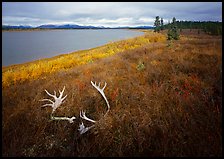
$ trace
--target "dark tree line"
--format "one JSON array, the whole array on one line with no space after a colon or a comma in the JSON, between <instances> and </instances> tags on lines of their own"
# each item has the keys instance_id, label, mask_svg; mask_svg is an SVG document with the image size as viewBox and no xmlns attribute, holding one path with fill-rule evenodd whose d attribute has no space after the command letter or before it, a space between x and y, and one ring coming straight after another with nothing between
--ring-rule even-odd
<instances>
[{"instance_id":1,"label":"dark tree line","mask_svg":"<svg viewBox=\"0 0 224 159\"><path fill-rule=\"evenodd\" d=\"M178 40L179 38L179 36L182 31L182 29L190 29L190 31L193 29L198 29L198 33L200 33L200 31L203 31L208 34L213 35L222 35L222 22L206 21L176 21L176 19L177 18L173 17L172 22L164 25L163 22L163 18L160 19L159 15L158 17L157 15L154 24L155 28L154 29L155 32L159 32L162 30L166 29L168 30L167 35L167 39L170 40Z\"/></svg>"},{"instance_id":2,"label":"dark tree line","mask_svg":"<svg viewBox=\"0 0 224 159\"><path fill-rule=\"evenodd\" d=\"M208 21L204 22L203 20L203 22L197 21L176 21L176 25L180 30L181 33L182 29L200 29L205 32L211 35L221 35L222 33L222 22L218 22ZM163 26L164 29L169 29L172 25L172 23L169 23Z\"/></svg>"}]
</instances>

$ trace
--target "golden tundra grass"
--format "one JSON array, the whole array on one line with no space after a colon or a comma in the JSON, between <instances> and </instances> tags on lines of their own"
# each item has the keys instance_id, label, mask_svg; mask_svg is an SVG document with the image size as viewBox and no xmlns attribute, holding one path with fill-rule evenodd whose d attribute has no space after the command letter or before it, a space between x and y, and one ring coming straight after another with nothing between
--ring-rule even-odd
<instances>
[{"instance_id":1,"label":"golden tundra grass","mask_svg":"<svg viewBox=\"0 0 224 159\"><path fill-rule=\"evenodd\" d=\"M33 156L37 157L56 156L139 156L153 157L162 156L168 157L179 156L222 156L222 106L221 102L222 96L222 59L222 37L210 36L203 34L195 34L183 31L181 40L170 43L166 41L156 42L148 42L135 49L124 51L109 57L95 59L90 63L73 66L69 69L60 69L50 74L41 75L37 78L16 83L2 88L2 156ZM89 117L98 121L106 111L106 104L102 97L90 84L90 80L98 82L107 82L107 86L104 92L110 103L111 109L106 118L98 123L94 129L80 137L78 130L79 118L72 125L66 121L50 121L51 107L41 108L42 103L38 100L49 97L43 90L47 89L50 93L66 87L64 94L68 95L64 103L55 112L57 116L79 116L79 111L84 109Z\"/></svg>"}]
</instances>

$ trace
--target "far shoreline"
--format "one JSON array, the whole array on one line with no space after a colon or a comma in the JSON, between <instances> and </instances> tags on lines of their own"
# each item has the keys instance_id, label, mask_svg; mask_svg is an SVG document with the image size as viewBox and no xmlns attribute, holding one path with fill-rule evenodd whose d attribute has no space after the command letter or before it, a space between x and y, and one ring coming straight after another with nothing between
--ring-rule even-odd
<instances>
[{"instance_id":1,"label":"far shoreline","mask_svg":"<svg viewBox=\"0 0 224 159\"><path fill-rule=\"evenodd\" d=\"M2 29L2 32L25 32L40 31L53 31L68 30L106 30L117 29L121 30L119 29L126 30L140 31L145 32L142 30L154 30L152 29L135 28L73 28L75 29L71 28L68 29L64 28L51 28L53 29L45 28L47 29L43 28L36 28L34 29Z\"/></svg>"}]
</instances>

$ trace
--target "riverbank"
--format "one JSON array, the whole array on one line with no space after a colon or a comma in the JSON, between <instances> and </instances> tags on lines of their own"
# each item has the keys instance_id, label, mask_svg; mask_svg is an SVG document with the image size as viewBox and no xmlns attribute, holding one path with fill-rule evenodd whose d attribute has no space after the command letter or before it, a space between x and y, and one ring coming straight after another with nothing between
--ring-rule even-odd
<instances>
[{"instance_id":1,"label":"riverbank","mask_svg":"<svg viewBox=\"0 0 224 159\"><path fill-rule=\"evenodd\" d=\"M222 157L222 37L182 31L180 40L171 42L164 40L165 34L150 33L140 37L106 45L92 50L83 50L77 58L86 62L79 65L75 64L68 67L59 69L51 73L44 73L36 78L29 78L23 81L17 81L2 88L2 156L7 157L17 156L32 157L81 157L86 156L95 157L121 157L125 156L150 157L208 157ZM58 90L62 90L65 85L64 96L68 95L63 104L55 111L55 116L76 117L73 124L66 121L52 121L50 117L52 107L40 107L47 103L39 100L46 99L51 99L44 90L52 94L55 90L58 96ZM46 60L43 64L46 68L66 65L69 60L77 56L70 54L65 56ZM85 111L87 117L100 122L96 123L95 127L81 136L78 130L80 125L83 121L86 126L91 126L91 123L83 120L79 117L81 109ZM106 117L102 118L107 110L105 102L97 90L91 85L90 81L101 82L101 88L106 81L107 85L104 91L110 105L110 110ZM21 75L16 67L11 70L19 72L15 79L19 79ZM119 50L125 50L117 53L115 48ZM29 64L22 69L30 68ZM110 54L109 50L115 51ZM51 65L55 61L54 65Z\"/></svg>"},{"instance_id":2,"label":"riverbank","mask_svg":"<svg viewBox=\"0 0 224 159\"><path fill-rule=\"evenodd\" d=\"M106 57L111 56L117 53L143 46L145 44L150 42L165 41L166 37L164 35L155 33L152 31L140 30L145 32L145 35L133 38L126 40L116 41L118 42L112 42L102 46L86 50L83 50L57 56L53 57L26 63L22 64L14 65L6 67L2 67L3 77L2 81L3 87L8 86L12 84L16 84L18 82L23 82L30 79L36 79L43 74L47 74L55 72L61 69L66 70L76 66L84 64L93 62L95 60Z\"/></svg>"}]
</instances>

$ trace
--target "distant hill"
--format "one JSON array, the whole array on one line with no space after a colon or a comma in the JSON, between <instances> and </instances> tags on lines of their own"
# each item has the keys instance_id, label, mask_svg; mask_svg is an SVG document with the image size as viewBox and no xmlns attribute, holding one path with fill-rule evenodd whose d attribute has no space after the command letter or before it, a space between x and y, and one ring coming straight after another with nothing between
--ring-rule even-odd
<instances>
[{"instance_id":1,"label":"distant hill","mask_svg":"<svg viewBox=\"0 0 224 159\"><path fill-rule=\"evenodd\" d=\"M134 27L129 27L132 29L154 29L154 27L150 26L138 26Z\"/></svg>"},{"instance_id":2,"label":"distant hill","mask_svg":"<svg viewBox=\"0 0 224 159\"><path fill-rule=\"evenodd\" d=\"M21 25L17 26L3 25L2 27L3 31L5 29L30 29L34 27L29 26L25 26Z\"/></svg>"},{"instance_id":3,"label":"distant hill","mask_svg":"<svg viewBox=\"0 0 224 159\"><path fill-rule=\"evenodd\" d=\"M139 26L133 27L129 26L121 27L112 27L96 26L98 27L94 26L86 26L71 24L60 25L44 24L46 25L41 25L36 27L28 26L22 26L24 25L17 26L3 25L2 28L3 30L14 29L127 29L125 28L134 29L152 29L155 27L149 26Z\"/></svg>"},{"instance_id":4,"label":"distant hill","mask_svg":"<svg viewBox=\"0 0 224 159\"><path fill-rule=\"evenodd\" d=\"M150 26L137 26L133 27L129 26L126 26L122 27L115 27L111 29L154 29L154 27Z\"/></svg>"},{"instance_id":5,"label":"distant hill","mask_svg":"<svg viewBox=\"0 0 224 159\"><path fill-rule=\"evenodd\" d=\"M91 26L85 26L75 25L68 24L64 25L42 25L35 28L50 29L92 29L97 28L99 27Z\"/></svg>"}]
</instances>

